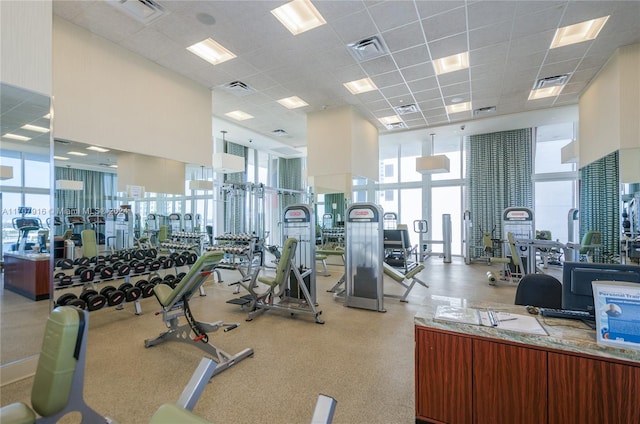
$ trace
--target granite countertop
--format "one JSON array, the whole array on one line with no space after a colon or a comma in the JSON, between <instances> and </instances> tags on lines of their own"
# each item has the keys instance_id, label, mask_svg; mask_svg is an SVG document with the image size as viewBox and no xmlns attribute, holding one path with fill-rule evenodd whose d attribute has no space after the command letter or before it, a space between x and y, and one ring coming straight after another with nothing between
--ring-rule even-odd
<instances>
[{"instance_id":1,"label":"granite countertop","mask_svg":"<svg viewBox=\"0 0 640 424\"><path fill-rule=\"evenodd\" d=\"M464 299L438 296L432 296L426 299L414 318L414 325L458 333L465 335L476 336L518 343L545 348L591 355L598 357L629 361L640 363L640 350L627 349L600 345L596 344L596 332L581 321L575 320L552 318L529 314L524 306L492 303L471 302ZM486 326L444 321L433 319L438 305L446 305L484 310L488 309L498 312L505 312L537 317L536 318L548 335L531 334L500 329Z\"/></svg>"},{"instance_id":2,"label":"granite countertop","mask_svg":"<svg viewBox=\"0 0 640 424\"><path fill-rule=\"evenodd\" d=\"M28 252L21 253L19 252L5 252L4 255L15 258L34 261L41 261L50 259L50 253L36 253L32 251Z\"/></svg>"}]
</instances>

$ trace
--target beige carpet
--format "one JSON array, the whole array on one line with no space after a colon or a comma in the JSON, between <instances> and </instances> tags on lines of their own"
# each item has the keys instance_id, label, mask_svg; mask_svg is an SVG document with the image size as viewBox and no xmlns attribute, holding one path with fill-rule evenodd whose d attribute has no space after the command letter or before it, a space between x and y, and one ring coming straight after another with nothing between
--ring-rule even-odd
<instances>
[{"instance_id":1,"label":"beige carpet","mask_svg":"<svg viewBox=\"0 0 640 424\"><path fill-rule=\"evenodd\" d=\"M246 323L246 311L225 301L237 296L227 284L238 279L239 273L223 270L224 283L206 282L206 297L193 297L191 304L194 315L200 321L224 321L241 323L238 328L227 333L220 331L210 334L210 342L232 354L251 346L256 354L213 378L195 408L196 413L215 423L309 423L318 393L330 395L338 400L334 423L414 423L414 338L413 317L420 305L430 301L430 296L453 296L476 300L513 303L515 286L501 281L496 287L487 285L485 273L499 268L479 264L467 266L457 257L449 265L436 258L430 258L422 275L431 288L415 287L407 304L391 298L385 299L386 313L348 308L326 291L342 274L342 267L330 266L331 277L318 277L317 299L326 325L316 324L311 316L296 316L270 311ZM146 423L161 403L176 401L204 352L194 346L172 342L145 349L143 340L155 337L166 328L155 312L159 309L155 297L141 300L143 314L136 317L130 304L123 309L107 308L91 313L85 386L85 400L97 411L122 423ZM47 313L47 302L30 302L31 307L16 307L23 301L6 292L3 297L2 347L4 356L6 339L4 314L10 311L12 321L18 319L43 320ZM29 401L32 378L4 386L0 392L3 405L17 401ZM386 278L386 292L401 293L400 286ZM79 422L76 415L64 422Z\"/></svg>"}]
</instances>

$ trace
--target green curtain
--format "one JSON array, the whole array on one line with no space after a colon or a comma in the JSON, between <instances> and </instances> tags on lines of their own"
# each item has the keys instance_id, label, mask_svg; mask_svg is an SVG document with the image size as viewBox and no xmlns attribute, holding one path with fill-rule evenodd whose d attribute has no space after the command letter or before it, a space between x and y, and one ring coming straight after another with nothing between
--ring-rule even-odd
<instances>
[{"instance_id":1,"label":"green curtain","mask_svg":"<svg viewBox=\"0 0 640 424\"><path fill-rule=\"evenodd\" d=\"M281 158L278 161L278 188L300 191L303 191L302 180L302 158L287 159ZM284 210L286 207L291 205L303 202L301 196L296 193L281 192L284 194L280 196L280 216L283 216Z\"/></svg>"},{"instance_id":2,"label":"green curtain","mask_svg":"<svg viewBox=\"0 0 640 424\"><path fill-rule=\"evenodd\" d=\"M224 200L226 205L224 209L225 231L234 234L245 232L245 221L247 218L245 209L245 204L247 197L247 193L240 190L234 190L233 193L226 192ZM246 183L247 179L246 169L247 163L248 148L244 146L231 142L227 142L225 148L225 153L243 157L245 160L245 172L228 173L224 175L224 182L239 184Z\"/></svg>"},{"instance_id":3,"label":"green curtain","mask_svg":"<svg viewBox=\"0 0 640 424\"><path fill-rule=\"evenodd\" d=\"M467 204L470 211L473 227L470 241L470 245L480 245L483 230L491 232L495 228L494 237L502 239L507 236L502 233L502 212L509 207L533 207L533 184L532 180L533 164L533 130L529 128L470 136L466 139L467 161Z\"/></svg>"},{"instance_id":4,"label":"green curtain","mask_svg":"<svg viewBox=\"0 0 640 424\"><path fill-rule=\"evenodd\" d=\"M595 251L594 262L616 262L619 251L620 230L619 171L619 155L616 151L580 169L580 237L582 238L587 231L600 231L602 238L602 248Z\"/></svg>"},{"instance_id":5,"label":"green curtain","mask_svg":"<svg viewBox=\"0 0 640 424\"><path fill-rule=\"evenodd\" d=\"M55 203L58 215L64 214L66 209L75 209L79 214L84 216L88 214L90 210L95 209L100 210L103 214L109 209L117 207L114 195L117 185L117 174L111 173L62 167L55 167L55 180L72 180L84 182L84 190L55 190Z\"/></svg>"},{"instance_id":6,"label":"green curtain","mask_svg":"<svg viewBox=\"0 0 640 424\"><path fill-rule=\"evenodd\" d=\"M325 211L333 215L332 221L333 227L337 227L337 222L340 221L344 222L345 220L346 209L345 208L345 197L343 193L336 193L332 194L325 194L324 199ZM333 204L336 204L336 208L333 210ZM339 217L336 215L340 215Z\"/></svg>"}]
</instances>

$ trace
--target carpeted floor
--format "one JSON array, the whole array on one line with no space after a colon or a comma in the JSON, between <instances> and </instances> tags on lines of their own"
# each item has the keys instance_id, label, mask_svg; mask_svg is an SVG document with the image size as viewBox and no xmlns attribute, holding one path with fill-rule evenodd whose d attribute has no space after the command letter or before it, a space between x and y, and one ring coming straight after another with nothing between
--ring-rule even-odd
<instances>
[{"instance_id":1,"label":"carpeted floor","mask_svg":"<svg viewBox=\"0 0 640 424\"><path fill-rule=\"evenodd\" d=\"M255 354L213 378L205 390L194 411L208 420L218 423L309 423L318 393L330 395L338 400L334 423L414 423L414 336L413 317L421 304L429 302L432 296L462 297L472 300L513 304L515 285L500 281L497 286L488 286L486 278L487 270L498 271L498 266L466 265L458 257L450 264L443 264L441 259L429 258L421 275L431 288L415 287L407 304L391 298L385 298L386 313L344 307L342 302L326 291L343 274L342 266L330 266L331 276L317 278L317 297L325 325L316 324L312 317L270 311L246 323L246 311L225 301L237 296L228 284L240 278L236 271L223 271L224 283L216 283L211 279L204 284L206 297L195 296L191 303L193 313L199 321L221 321L241 323L238 329L225 333L220 331L210 334L210 342L232 355L247 347L254 348ZM97 411L121 423L145 423L162 403L176 401L204 353L195 346L172 342L145 349L143 340L155 337L166 329L157 313L159 307L154 297L141 300L143 315L136 316L130 303L124 309L106 308L91 313L85 381L85 401ZM21 350L34 347L11 345L12 323L24 319L40 323L48 315L47 302L31 302L6 291L2 297L2 363L10 356L19 357ZM2 405L17 401L29 401L33 377L1 387ZM387 277L384 288L389 293L400 293L402 288ZM35 331L31 342L39 347L42 337ZM79 422L78 416L69 416L63 422Z\"/></svg>"}]
</instances>

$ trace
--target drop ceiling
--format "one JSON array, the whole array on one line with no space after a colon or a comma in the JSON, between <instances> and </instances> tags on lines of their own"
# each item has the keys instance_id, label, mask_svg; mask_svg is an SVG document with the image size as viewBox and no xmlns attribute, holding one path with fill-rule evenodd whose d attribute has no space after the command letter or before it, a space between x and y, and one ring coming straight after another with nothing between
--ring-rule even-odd
<instances>
[{"instance_id":1,"label":"drop ceiling","mask_svg":"<svg viewBox=\"0 0 640 424\"><path fill-rule=\"evenodd\" d=\"M156 1L165 12L145 25L104 1L53 1L54 14L213 90L213 112L217 122L229 122L292 148L303 149L306 144L306 113L351 104L383 134L473 122L491 117L577 104L580 94L618 47L640 42L640 1L316 1L312 2L328 23L295 37L269 12L287 1ZM549 46L557 28L610 14L608 22L595 40L550 50ZM214 66L187 51L186 47L210 37L237 55L234 59ZM539 79L558 76L568 74L568 80L560 95L528 102L529 93ZM436 76L431 61L465 51L469 51L470 68ZM377 37L388 51L357 61L347 45ZM342 83L370 77L379 89L353 96ZM377 119L397 114L398 106L408 111L401 116L406 128L390 130ZM277 103L280 98L300 96L309 106L290 110ZM445 106L471 101L472 111L448 114ZM225 113L241 110L255 117L241 122L229 121ZM250 90L229 90L229 85L245 84ZM492 108L496 111L474 114L473 109ZM284 130L285 136L275 137L274 130Z\"/></svg>"}]
</instances>

